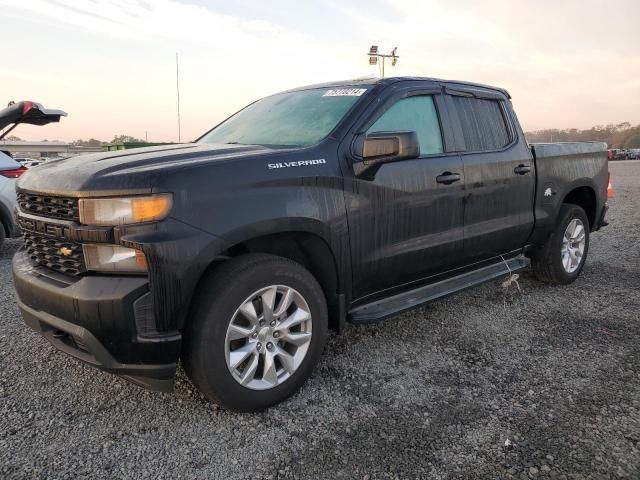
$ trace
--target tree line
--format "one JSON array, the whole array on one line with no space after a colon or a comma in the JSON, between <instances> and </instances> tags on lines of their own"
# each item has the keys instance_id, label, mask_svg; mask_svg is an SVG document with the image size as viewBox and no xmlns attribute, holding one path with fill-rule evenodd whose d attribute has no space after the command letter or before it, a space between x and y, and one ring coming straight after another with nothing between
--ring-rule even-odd
<instances>
[{"instance_id":1,"label":"tree line","mask_svg":"<svg viewBox=\"0 0 640 480\"><path fill-rule=\"evenodd\" d=\"M89 140L78 139L68 143L75 146L94 147L98 147L105 144L112 144L135 143L146 143L145 140L139 139L135 137L128 135L115 135L111 141L105 141L93 138L87 139ZM22 141L23 139L14 135L11 135L6 138L7 141ZM47 139L42 141L48 141Z\"/></svg>"},{"instance_id":2,"label":"tree line","mask_svg":"<svg viewBox=\"0 0 640 480\"><path fill-rule=\"evenodd\" d=\"M619 148L623 149L640 148L640 125L633 126L628 122L618 124L602 125L595 126L589 129L550 129L525 132L525 136L530 143L543 142L587 142L591 141L606 142L609 148Z\"/></svg>"},{"instance_id":3,"label":"tree line","mask_svg":"<svg viewBox=\"0 0 640 480\"><path fill-rule=\"evenodd\" d=\"M96 147L105 144L141 143L146 143L145 140L139 139L135 137L128 135L115 135L113 139L109 142L103 141L96 139L92 138L88 140L77 139L70 144L77 146L81 146Z\"/></svg>"}]
</instances>

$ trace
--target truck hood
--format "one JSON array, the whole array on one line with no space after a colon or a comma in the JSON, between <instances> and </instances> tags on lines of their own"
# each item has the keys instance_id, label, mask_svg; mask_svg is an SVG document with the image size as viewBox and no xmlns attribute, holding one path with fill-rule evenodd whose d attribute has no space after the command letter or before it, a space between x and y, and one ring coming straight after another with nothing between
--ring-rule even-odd
<instances>
[{"instance_id":1,"label":"truck hood","mask_svg":"<svg viewBox=\"0 0 640 480\"><path fill-rule=\"evenodd\" d=\"M37 102L27 101L20 102L11 104L7 107L0 110L0 131L9 125L28 124L42 126L50 123L59 122L62 116L67 116L67 113L61 110L47 109ZM12 129L8 129L0 134L0 140L9 134Z\"/></svg>"},{"instance_id":2,"label":"truck hood","mask_svg":"<svg viewBox=\"0 0 640 480\"><path fill-rule=\"evenodd\" d=\"M69 196L84 196L100 194L102 192L149 192L156 183L156 177L185 169L199 167L221 162L236 161L280 152L284 150L255 145L224 145L191 143L186 144L158 146L91 154L81 155L65 159L45 162L23 174L18 183L18 188L23 190Z\"/></svg>"}]
</instances>

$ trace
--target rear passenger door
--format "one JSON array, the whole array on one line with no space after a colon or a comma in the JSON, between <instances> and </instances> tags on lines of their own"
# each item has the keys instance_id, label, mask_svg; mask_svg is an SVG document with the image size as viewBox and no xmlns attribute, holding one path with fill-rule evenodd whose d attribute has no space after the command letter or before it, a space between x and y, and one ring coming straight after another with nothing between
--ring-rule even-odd
<instances>
[{"instance_id":1,"label":"rear passenger door","mask_svg":"<svg viewBox=\"0 0 640 480\"><path fill-rule=\"evenodd\" d=\"M534 220L533 204L535 184L533 160L528 146L518 134L517 125L512 116L508 99L495 91L445 89L460 146L465 179L464 218L464 257L467 264L503 255L523 247L532 231Z\"/></svg>"}]
</instances>

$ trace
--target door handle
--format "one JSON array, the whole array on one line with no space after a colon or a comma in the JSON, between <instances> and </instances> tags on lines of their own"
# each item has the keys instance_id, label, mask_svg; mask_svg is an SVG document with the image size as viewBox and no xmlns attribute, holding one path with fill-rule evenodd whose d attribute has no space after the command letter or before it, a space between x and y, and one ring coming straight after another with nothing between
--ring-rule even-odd
<instances>
[{"instance_id":1,"label":"door handle","mask_svg":"<svg viewBox=\"0 0 640 480\"><path fill-rule=\"evenodd\" d=\"M447 171L436 177L437 184L438 183L448 185L458 181L461 179L461 175L457 173L453 173Z\"/></svg>"},{"instance_id":2,"label":"door handle","mask_svg":"<svg viewBox=\"0 0 640 480\"><path fill-rule=\"evenodd\" d=\"M523 175L529 173L531 170L531 166L523 164L521 164L514 168L514 173L518 174L519 175Z\"/></svg>"}]
</instances>

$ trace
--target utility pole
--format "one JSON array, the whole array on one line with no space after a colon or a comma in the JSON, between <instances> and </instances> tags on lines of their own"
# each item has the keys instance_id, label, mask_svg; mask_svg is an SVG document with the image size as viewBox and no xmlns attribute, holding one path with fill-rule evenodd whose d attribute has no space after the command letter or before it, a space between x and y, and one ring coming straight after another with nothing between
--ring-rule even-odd
<instances>
[{"instance_id":1,"label":"utility pole","mask_svg":"<svg viewBox=\"0 0 640 480\"><path fill-rule=\"evenodd\" d=\"M178 52L176 52L176 78L177 100L177 112L178 134L178 143L181 143L181 131L180 108L180 101L179 78L179 71Z\"/></svg>"},{"instance_id":2,"label":"utility pole","mask_svg":"<svg viewBox=\"0 0 640 480\"><path fill-rule=\"evenodd\" d=\"M378 64L378 59L382 60L379 64L381 68L381 77L384 78L385 76L385 60L390 57L392 60L391 66L395 66L399 57L397 54L397 47L394 47L390 54L383 54L379 53L377 45L372 45L367 55L369 56L369 64L374 65Z\"/></svg>"}]
</instances>

